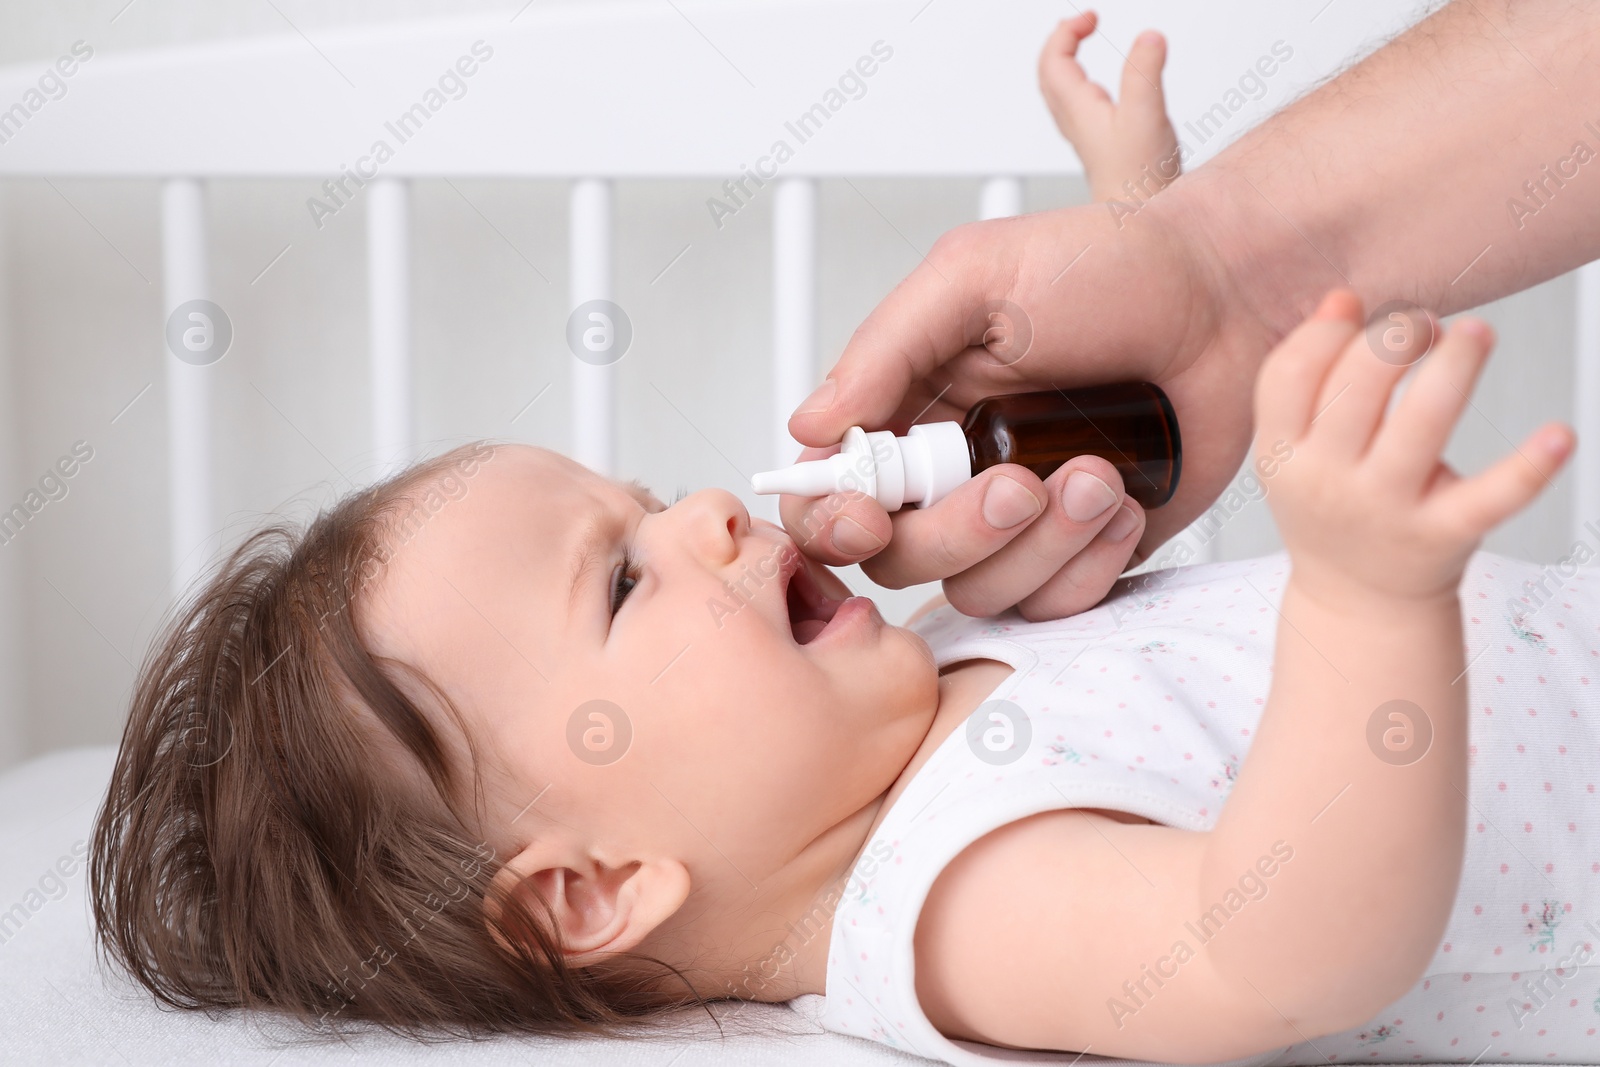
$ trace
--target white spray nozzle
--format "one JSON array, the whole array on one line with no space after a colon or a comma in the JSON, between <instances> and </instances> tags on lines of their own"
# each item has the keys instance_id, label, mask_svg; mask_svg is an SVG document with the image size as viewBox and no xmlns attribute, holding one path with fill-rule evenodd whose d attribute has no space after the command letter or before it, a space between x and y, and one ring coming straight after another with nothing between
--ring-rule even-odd
<instances>
[{"instance_id":1,"label":"white spray nozzle","mask_svg":"<svg viewBox=\"0 0 1600 1067\"><path fill-rule=\"evenodd\" d=\"M758 495L787 494L805 496L824 496L840 490L841 483L849 467L846 454L841 453L825 459L797 463L788 467L755 474L752 478L752 487Z\"/></svg>"},{"instance_id":2,"label":"white spray nozzle","mask_svg":"<svg viewBox=\"0 0 1600 1067\"><path fill-rule=\"evenodd\" d=\"M874 497L888 511L895 511L905 504L928 507L972 476L968 447L960 425L952 421L914 425L906 437L897 437L890 431L868 432L853 426L846 433L839 453L826 459L803 462L754 475L752 489L761 496L782 493L806 496L822 496L837 492L861 492Z\"/></svg>"}]
</instances>

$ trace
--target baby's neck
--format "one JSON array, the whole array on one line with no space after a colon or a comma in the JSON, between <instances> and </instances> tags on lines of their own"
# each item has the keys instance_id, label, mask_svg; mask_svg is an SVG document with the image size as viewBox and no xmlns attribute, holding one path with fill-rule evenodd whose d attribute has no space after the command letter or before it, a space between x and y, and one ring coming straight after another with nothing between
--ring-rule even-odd
<instances>
[{"instance_id":1,"label":"baby's neck","mask_svg":"<svg viewBox=\"0 0 1600 1067\"><path fill-rule=\"evenodd\" d=\"M833 913L860 857L877 828L920 769L953 731L1013 672L1011 666L995 660L975 659L949 665L939 673L939 703L933 714L927 734L890 788L872 803L834 827L809 850L830 858L808 877L799 877L766 914L766 939L754 937L752 943L773 946L759 959L748 960L740 970L746 977L764 966L767 974L777 973L764 990L750 999L783 1000L805 993L824 993ZM837 860L841 855L849 858L841 869Z\"/></svg>"},{"instance_id":2,"label":"baby's neck","mask_svg":"<svg viewBox=\"0 0 1600 1067\"><path fill-rule=\"evenodd\" d=\"M970 659L947 665L939 674L939 702L926 736L884 797L857 851L858 856L891 808L918 772L951 733L967 720L970 716L1014 671L1010 665L991 659Z\"/></svg>"}]
</instances>

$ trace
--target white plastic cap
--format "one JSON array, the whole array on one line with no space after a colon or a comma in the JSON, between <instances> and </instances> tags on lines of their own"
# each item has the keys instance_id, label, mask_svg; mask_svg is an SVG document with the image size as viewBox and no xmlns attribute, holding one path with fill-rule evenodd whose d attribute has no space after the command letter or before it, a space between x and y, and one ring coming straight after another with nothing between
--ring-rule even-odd
<instances>
[{"instance_id":1,"label":"white plastic cap","mask_svg":"<svg viewBox=\"0 0 1600 1067\"><path fill-rule=\"evenodd\" d=\"M890 513L909 503L922 507L930 506L972 476L968 448L961 426L954 421L914 425L907 437L897 437L888 431L866 432L859 427L850 427L836 455L754 475L751 486L759 496L782 493L806 496L822 496L837 492L857 491L873 496Z\"/></svg>"},{"instance_id":2,"label":"white plastic cap","mask_svg":"<svg viewBox=\"0 0 1600 1067\"><path fill-rule=\"evenodd\" d=\"M914 425L902 442L906 476L906 498L920 507L928 507L946 496L972 476L969 445L959 423L947 421Z\"/></svg>"}]
</instances>

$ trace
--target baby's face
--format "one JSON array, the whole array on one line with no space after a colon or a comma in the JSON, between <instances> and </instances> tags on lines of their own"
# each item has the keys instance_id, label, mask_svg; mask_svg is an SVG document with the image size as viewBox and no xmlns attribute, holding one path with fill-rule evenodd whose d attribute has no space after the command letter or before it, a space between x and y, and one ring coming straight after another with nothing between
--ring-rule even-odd
<instances>
[{"instance_id":1,"label":"baby's face","mask_svg":"<svg viewBox=\"0 0 1600 1067\"><path fill-rule=\"evenodd\" d=\"M606 479L559 455L527 446L497 446L457 497L442 506L402 545L365 599L362 623L374 651L414 667L458 708L484 759L491 844L513 848L540 834L566 835L619 856L643 849L670 850L698 880L760 881L888 789L926 734L937 700L937 676L927 646L915 633L886 624L874 608L856 602L823 630L820 622L849 591L826 567L803 561L781 528L750 517L735 496L706 489L667 507L645 491ZM445 719L441 730L454 741L460 733Z\"/></svg>"}]
</instances>

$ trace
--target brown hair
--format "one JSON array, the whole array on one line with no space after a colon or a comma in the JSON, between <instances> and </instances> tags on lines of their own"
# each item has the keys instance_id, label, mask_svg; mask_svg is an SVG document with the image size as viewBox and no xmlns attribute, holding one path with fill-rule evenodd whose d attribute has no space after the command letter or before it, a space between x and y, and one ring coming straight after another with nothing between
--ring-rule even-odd
<instances>
[{"instance_id":1,"label":"brown hair","mask_svg":"<svg viewBox=\"0 0 1600 1067\"><path fill-rule=\"evenodd\" d=\"M472 810L462 810L467 776L449 757L434 723L396 681L407 669L370 653L355 621L357 598L401 542L458 492L493 450L480 442L445 454L342 500L301 531L279 522L250 536L169 623L140 673L108 792L94 826L88 876L101 948L162 1001L178 1007L276 1009L311 1025L339 1030L343 1020L372 1021L409 1036L621 1031L628 1022L704 1001L674 966L648 957L622 954L577 968L565 959L548 906L528 882L511 895L490 887L498 862L480 834L481 772L472 750ZM379 752L401 750L417 773L400 775Z\"/></svg>"}]
</instances>

